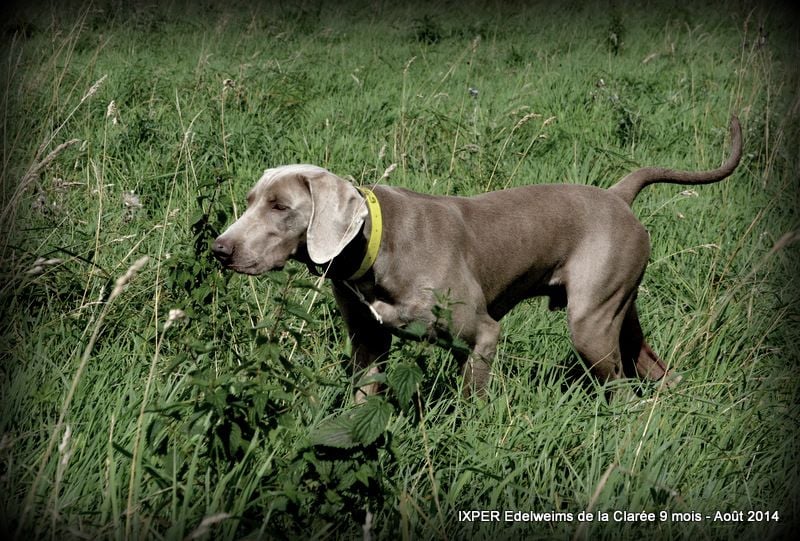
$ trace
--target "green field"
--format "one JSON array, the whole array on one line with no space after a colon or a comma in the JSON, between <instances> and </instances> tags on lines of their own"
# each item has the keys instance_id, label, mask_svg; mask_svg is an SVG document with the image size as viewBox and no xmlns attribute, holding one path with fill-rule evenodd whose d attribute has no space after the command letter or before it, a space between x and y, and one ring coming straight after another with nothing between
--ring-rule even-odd
<instances>
[{"instance_id":1,"label":"green field","mask_svg":"<svg viewBox=\"0 0 800 541\"><path fill-rule=\"evenodd\" d=\"M513 3L436 1L415 6L381 0L359 3L99 2L3 8L1 229L2 355L0 378L0 531L20 539L783 539L798 521L798 495L798 377L799 159L798 26L793 12L764 3L567 2ZM714 169L728 153L728 121L733 112L741 118L746 148L738 171L723 183L688 190L671 184L645 189L633 208L652 236L653 252L639 295L639 312L650 344L684 379L675 390L626 379L610 402L591 380L573 381L576 362L563 312L549 312L541 298L523 303L507 316L487 400L461 398L457 364L446 350L426 343L398 342L386 364L386 393L358 407L353 404L347 341L330 289L297 264L255 279L222 271L209 255L209 241L243 210L247 191L265 168L295 162L319 164L356 183L372 183L397 164L384 182L434 194L469 194L533 183L586 183L606 187L637 166ZM460 511L499 511L499 520L472 522ZM514 513L552 513L539 518Z\"/></svg>"}]
</instances>

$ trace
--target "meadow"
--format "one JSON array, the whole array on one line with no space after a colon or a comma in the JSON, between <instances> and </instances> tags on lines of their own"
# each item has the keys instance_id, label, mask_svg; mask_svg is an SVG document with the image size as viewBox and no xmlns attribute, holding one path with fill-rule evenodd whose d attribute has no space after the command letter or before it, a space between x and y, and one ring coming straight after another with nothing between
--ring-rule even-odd
<instances>
[{"instance_id":1,"label":"meadow","mask_svg":"<svg viewBox=\"0 0 800 541\"><path fill-rule=\"evenodd\" d=\"M264 2L98 2L3 7L2 96L0 455L0 532L13 539L784 539L798 522L799 442L798 312L799 34L792 12L767 3L567 2ZM745 149L739 169L723 183L689 189L671 184L648 187L633 208L651 234L653 251L639 294L639 311L649 343L684 380L672 390L631 379L616 383L613 401L578 367L563 312L550 312L540 298L527 301L507 315L487 400L461 398L457 364L446 349L422 342L399 342L385 363L385 393L359 406L353 404L347 338L329 287L298 264L255 278L223 272L210 255L209 242L244 209L246 193L265 168L288 163L315 163L359 184L383 182L428 193L467 195L532 183L582 183L607 187L637 166L714 169L729 152L728 121L734 112L742 121Z\"/></svg>"}]
</instances>

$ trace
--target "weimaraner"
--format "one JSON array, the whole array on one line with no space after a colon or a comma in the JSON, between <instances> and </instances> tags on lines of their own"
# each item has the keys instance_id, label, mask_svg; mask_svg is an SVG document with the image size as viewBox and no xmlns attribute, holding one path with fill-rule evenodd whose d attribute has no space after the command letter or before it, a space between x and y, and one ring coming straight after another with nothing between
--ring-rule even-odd
<instances>
[{"instance_id":1,"label":"weimaraner","mask_svg":"<svg viewBox=\"0 0 800 541\"><path fill-rule=\"evenodd\" d=\"M644 340L634 301L650 254L649 235L630 209L635 197L646 185L662 182L691 185L718 182L731 174L739 164L742 148L740 123L734 115L730 124L732 152L720 168L702 173L649 167L633 171L608 190L586 185L544 184L507 189L468 197L426 195L400 188L379 185L365 192L323 168L310 165L288 165L267 170L247 196L247 210L213 244L213 253L227 269L254 275L281 268L291 258L320 269L332 282L334 295L349 330L355 369L376 372L375 361L389 351L393 334L407 336L409 328L424 329L423 339L459 338L471 348L469 355L460 355L465 395L484 392L501 329L498 321L519 302L533 296L550 296L550 309L566 307L573 345L593 374L603 383L630 374L658 381L667 374L667 368ZM372 382L356 391L358 401L379 389ZM378 252L373 262L368 256L370 236ZM376 197L380 208L367 204L366 197ZM379 212L382 227L373 228L373 224ZM443 302L451 317L441 318Z\"/></svg>"}]
</instances>

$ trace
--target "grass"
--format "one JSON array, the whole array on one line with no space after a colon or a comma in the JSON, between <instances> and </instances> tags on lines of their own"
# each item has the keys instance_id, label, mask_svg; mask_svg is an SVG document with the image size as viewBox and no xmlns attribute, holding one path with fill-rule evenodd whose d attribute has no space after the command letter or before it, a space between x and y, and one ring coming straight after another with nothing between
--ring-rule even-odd
<instances>
[{"instance_id":1,"label":"grass","mask_svg":"<svg viewBox=\"0 0 800 541\"><path fill-rule=\"evenodd\" d=\"M590 539L691 538L715 539L784 538L798 517L797 299L797 31L787 10L734 2L705 6L587 4L402 6L384 2L340 4L123 4L100 2L87 6L18 9L4 22L2 114L2 367L0 371L0 523L4 532L22 538L160 539L307 538L557 538ZM430 193L467 194L536 182L590 183L606 187L638 165L715 168L727 153L727 122L734 111L742 120L747 148L732 179L686 192L668 184L646 189L634 209L652 235L653 253L639 296L639 312L651 344L685 379L670 393L632 380L620 383L620 397L638 389L642 397L606 402L598 392L567 383L573 356L563 313L549 313L541 300L526 301L506 317L488 401L460 399L456 364L446 351L424 344L400 343L386 363L389 392L361 409L352 406L346 342L332 296L299 266L254 279L222 273L208 256L208 241L241 211L245 193L264 168L282 163L311 162L366 184L397 163L386 182ZM467 522L458 513L469 510L561 513L546 520ZM658 520L624 520L613 512L653 512ZM712 520L716 512L744 511L743 520Z\"/></svg>"}]
</instances>

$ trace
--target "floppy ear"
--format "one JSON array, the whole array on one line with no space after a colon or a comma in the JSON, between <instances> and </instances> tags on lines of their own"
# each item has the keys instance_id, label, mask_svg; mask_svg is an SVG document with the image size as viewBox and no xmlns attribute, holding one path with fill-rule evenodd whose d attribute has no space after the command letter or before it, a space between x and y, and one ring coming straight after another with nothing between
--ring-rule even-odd
<instances>
[{"instance_id":1,"label":"floppy ear","mask_svg":"<svg viewBox=\"0 0 800 541\"><path fill-rule=\"evenodd\" d=\"M320 264L328 262L338 255L359 232L368 214L366 203L352 184L328 172L304 177L311 194L312 210L306 238L307 249L310 259L315 263Z\"/></svg>"}]
</instances>

